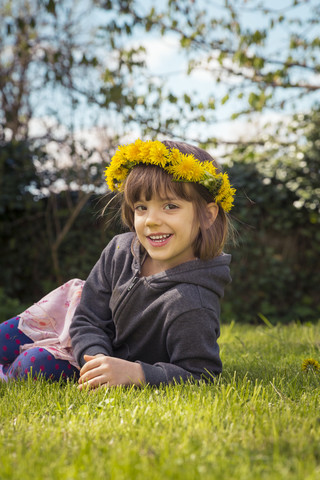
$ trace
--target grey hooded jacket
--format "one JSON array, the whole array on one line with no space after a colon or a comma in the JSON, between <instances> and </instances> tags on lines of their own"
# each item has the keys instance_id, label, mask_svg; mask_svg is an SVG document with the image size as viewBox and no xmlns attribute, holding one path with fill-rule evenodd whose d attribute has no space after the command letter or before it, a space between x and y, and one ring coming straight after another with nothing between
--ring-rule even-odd
<instances>
[{"instance_id":1,"label":"grey hooded jacket","mask_svg":"<svg viewBox=\"0 0 320 480\"><path fill-rule=\"evenodd\" d=\"M220 333L219 319L220 313L220 299L223 295L225 285L231 281L229 271L230 255L223 254L209 261L193 260L163 272L147 277L139 277L141 259L139 245L133 233L126 233L115 237L104 250L85 283L80 303L76 310L70 329L72 344L75 357L81 367L84 363L83 354L95 355L99 353L141 363L147 383L154 385L189 379L207 379L220 373L222 368L217 341Z\"/></svg>"}]
</instances>

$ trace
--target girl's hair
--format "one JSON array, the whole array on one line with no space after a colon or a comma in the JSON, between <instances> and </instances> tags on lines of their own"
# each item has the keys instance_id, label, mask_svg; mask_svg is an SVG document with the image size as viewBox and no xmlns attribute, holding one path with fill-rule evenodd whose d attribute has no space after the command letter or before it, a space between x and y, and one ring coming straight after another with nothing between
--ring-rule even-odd
<instances>
[{"instance_id":1,"label":"girl's hair","mask_svg":"<svg viewBox=\"0 0 320 480\"><path fill-rule=\"evenodd\" d=\"M141 164L134 167L125 180L122 201L122 221L128 226L131 231L134 231L134 204L144 196L148 202L155 193L161 198L165 198L169 195L173 195L185 200L193 203L195 214L195 220L199 221L200 225L198 234L193 244L193 248L195 256L202 260L212 259L221 253L227 237L230 223L228 215L218 204L219 211L216 220L211 224L210 217L206 204L213 202L212 196L205 187L196 183L192 183L172 181L172 176L158 166L146 165ZM209 161L221 172L220 167L207 152L201 149L183 142L163 141L162 143L168 148L177 148L182 154L193 154L200 162Z\"/></svg>"}]
</instances>

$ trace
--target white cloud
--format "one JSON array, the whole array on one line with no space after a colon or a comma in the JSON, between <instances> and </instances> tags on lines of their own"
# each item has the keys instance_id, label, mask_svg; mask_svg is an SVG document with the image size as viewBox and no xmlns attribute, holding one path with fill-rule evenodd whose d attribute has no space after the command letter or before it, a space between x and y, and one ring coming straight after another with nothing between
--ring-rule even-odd
<instances>
[{"instance_id":1,"label":"white cloud","mask_svg":"<svg viewBox=\"0 0 320 480\"><path fill-rule=\"evenodd\" d=\"M163 75L174 72L184 72L187 65L182 55L178 52L179 48L179 42L174 36L166 35L167 36L150 38L143 43L146 49L147 55L146 63L151 72L157 75Z\"/></svg>"}]
</instances>

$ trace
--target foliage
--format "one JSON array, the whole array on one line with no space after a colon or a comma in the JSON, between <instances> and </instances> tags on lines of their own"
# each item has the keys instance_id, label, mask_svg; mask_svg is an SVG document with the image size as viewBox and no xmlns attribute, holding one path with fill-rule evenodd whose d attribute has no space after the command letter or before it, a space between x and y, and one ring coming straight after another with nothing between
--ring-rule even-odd
<instances>
[{"instance_id":1,"label":"foliage","mask_svg":"<svg viewBox=\"0 0 320 480\"><path fill-rule=\"evenodd\" d=\"M20 299L9 298L2 287L0 287L0 319L2 320L11 318L24 310L29 306L27 305L23 306L21 303Z\"/></svg>"},{"instance_id":2,"label":"foliage","mask_svg":"<svg viewBox=\"0 0 320 480\"><path fill-rule=\"evenodd\" d=\"M0 31L0 124L12 138L28 138L30 134L41 142L53 141L56 148L61 148L61 144L67 144L72 149L75 139L79 145L84 143L75 133L82 129L103 128L105 148L110 141L113 148L117 145L116 140L127 132L137 108L139 112L139 118L143 121L146 94L152 95L156 90L146 74L144 62L144 48L127 48L120 42L115 46L116 27L112 16L108 15L92 0L79 1L67 0L59 2L53 0L46 2L35 0L20 0L16 2L5 0L0 6L0 13L3 20ZM36 122L37 133L30 132L30 121Z\"/></svg>"},{"instance_id":3,"label":"foliage","mask_svg":"<svg viewBox=\"0 0 320 480\"><path fill-rule=\"evenodd\" d=\"M34 256L40 255L42 244L50 247L44 265L53 264L56 282L61 282L64 277L60 260L59 249L93 192L104 191L103 164L112 154L120 137L126 133L134 116L132 112L138 104L141 119L145 108L143 94L136 81L138 77L143 79L143 49L129 50L121 46L116 49L113 42L112 28L106 27L102 41L97 32L102 17L108 21L102 10L96 7L92 1L84 1L44 2L36 0L6 0L0 4L0 15L3 20L0 27L0 138L5 143L16 142L27 142L44 153L37 158L27 156L24 162L30 161L29 169L36 172L36 179L32 194L43 199L40 210L45 213L45 224L39 222L41 248L35 250ZM67 208L60 212L58 208L57 193L63 191ZM145 82L144 92L152 94L154 84ZM17 231L8 229L7 234L15 243ZM11 202L15 186L9 179L7 188L12 190ZM17 278L21 277L18 267L14 267Z\"/></svg>"},{"instance_id":4,"label":"foliage","mask_svg":"<svg viewBox=\"0 0 320 480\"><path fill-rule=\"evenodd\" d=\"M10 0L6 0L0 12L4 19L0 37L1 55L0 97L2 110L2 124L14 134L28 135L30 119L55 118L58 122L53 126L46 123L44 137L53 136L58 144L61 136L54 134L61 125L68 127L69 133L80 127L103 126L113 149L118 138L138 127L142 135L154 136L159 134L212 143L217 142L217 135L211 135L212 129L198 127L200 123L212 126L221 119L220 112L228 111L233 119L243 113L259 112L269 109L282 111L287 104L295 111L299 111L303 100L310 109L319 89L319 35L320 8L316 0L288 0L284 6L271 7L270 2L221 0L209 6L205 1L189 2L167 0L156 5L129 0L70 2L23 0L16 5ZM176 52L184 66L177 68L164 65L163 74L151 71L149 57L158 54L148 47L148 41L163 36L160 42L173 38ZM187 73L195 78L193 90L182 91L179 75ZM195 74L204 73L210 79L209 88L203 89ZM176 76L177 80L175 87L170 79Z\"/></svg>"},{"instance_id":5,"label":"foliage","mask_svg":"<svg viewBox=\"0 0 320 480\"><path fill-rule=\"evenodd\" d=\"M226 300L224 314L226 318L234 318L244 321L257 321L260 313L274 321L280 320L287 321L291 318L303 320L314 319L319 316L318 286L320 281L320 227L319 179L320 167L319 142L319 131L320 111L318 110L299 119L299 129L294 133L300 137L280 150L271 141L269 151L265 148L253 154L251 146L233 151L234 162L230 170L230 177L238 189L238 196L233 213L239 233L239 246L232 249L233 257L233 283Z\"/></svg>"},{"instance_id":6,"label":"foliage","mask_svg":"<svg viewBox=\"0 0 320 480\"><path fill-rule=\"evenodd\" d=\"M314 104L314 95L319 89L319 4L314 0L288 0L286 6L274 8L269 3L253 1L198 2L167 1L153 5L132 0L64 2L29 0L5 0L0 6L1 25L0 30L0 191L1 289L9 312L17 300L29 304L71 276L86 277L106 242L119 227L106 231L91 215L97 211L92 193L101 192L103 163L110 159L119 140L126 140L138 131L148 137L174 137L202 143L207 147L216 146L218 135L211 135L215 122L221 119L220 112L229 112L235 118L242 113L263 112L270 108L279 111L284 121L275 132L275 125L265 128L261 135L249 138L250 124L244 139L239 139L235 149L226 154L239 195L234 213L240 235L240 249L233 249L233 285L227 293L223 311L225 318L255 321L259 313L278 319L299 318L303 320L318 317L316 287L319 282L319 114L302 115L300 111ZM161 41L173 37L180 56L187 60L190 77L201 71L210 74L212 89L205 93L197 83L193 92L182 90L180 80L170 84L172 65L165 65L166 79L150 70L148 42L155 35L162 35ZM297 113L294 117L282 114L289 103ZM91 145L91 134L97 139L97 132L100 142Z\"/></svg>"},{"instance_id":7,"label":"foliage","mask_svg":"<svg viewBox=\"0 0 320 480\"><path fill-rule=\"evenodd\" d=\"M319 358L319 323L311 326L294 324L272 328L233 324L222 328L221 345L224 373L215 383L195 385L190 384L162 386L158 388L122 388L102 389L90 394L78 391L72 383L63 384L29 380L21 383L0 384L0 429L7 434L1 436L0 449L1 477L7 480L19 478L32 479L64 480L72 478L91 479L172 479L185 480L218 478L222 480L235 477L239 480L281 480L285 478L292 480L317 480L320 469L318 433L318 422L320 373L301 370L303 359L310 357Z\"/></svg>"},{"instance_id":8,"label":"foliage","mask_svg":"<svg viewBox=\"0 0 320 480\"><path fill-rule=\"evenodd\" d=\"M115 234L118 233L115 226L106 224L105 219L100 215L104 205L104 200L93 194L86 203L74 223L73 227L63 241L59 250L59 262L61 266L62 278L58 282L56 276L51 275L51 282L45 281L46 291L48 291L71 278L77 278L86 279L94 265L99 258L102 251ZM68 214L68 205L64 194L60 194L57 198L59 215L59 220L63 223ZM74 196L76 201L77 194L75 191Z\"/></svg>"},{"instance_id":9,"label":"foliage","mask_svg":"<svg viewBox=\"0 0 320 480\"><path fill-rule=\"evenodd\" d=\"M320 266L319 209L319 110L291 122L292 138L280 151L271 136L260 150L250 145L233 150L229 172L231 181L237 188L236 202L232 214L239 236L239 246L226 248L233 254L232 270L233 282L227 291L222 310L222 320L259 322L260 314L267 316L272 322L281 321L286 322L293 318L304 321L317 319L319 315L318 292ZM104 246L113 235L121 230L120 225L115 225L106 231L103 223L94 218L103 205L94 196L74 222L73 227L61 241L58 258L62 275L58 280L53 267L50 228L52 224L60 231L77 201L77 192L65 192L35 201L24 182L28 185L38 181L34 170L28 173L32 153L17 144L8 146L7 157L4 143L2 150L2 171L3 175L2 204L7 205L3 211L1 237L3 244L1 259L3 289L9 300L19 298L22 303L31 303L56 286L72 277L86 278ZM53 221L48 218L54 208L56 213ZM17 205L17 190L23 192ZM11 311L13 316L18 311Z\"/></svg>"},{"instance_id":10,"label":"foliage","mask_svg":"<svg viewBox=\"0 0 320 480\"><path fill-rule=\"evenodd\" d=\"M91 128L93 124L87 123L90 115L92 122L99 122L99 114L102 110L99 104L100 86L98 64L96 56L97 42L93 42L90 31L86 31L85 17L90 14L90 4L67 1L57 4L53 1L22 0L18 2L8 0L0 4L0 13L3 20L0 31L0 136L4 144L4 154L10 162L10 149L16 148L15 157L21 156L24 167L11 172L15 177L6 177L4 190L10 192L10 199L3 195L3 201L7 211L14 198L21 203L21 210L31 210L38 212L28 216L23 212L24 223L17 219L17 206L11 211L14 217L3 238L7 245L17 243L15 247L6 247L3 255L4 265L14 279L3 279L8 294L26 298L26 292L22 292L22 285L27 283L25 273L33 278L34 293L39 292L39 281L42 276L34 262L42 257L43 268L51 272L51 261L56 282L61 282L63 278L59 261L59 248L96 187L101 187L102 181L101 149L92 147L87 139L77 133L80 128ZM32 145L33 150L41 150L41 155L26 155L16 147L17 143ZM61 212L57 210L56 191L63 191L68 207ZM20 187L16 182L20 175L23 188L31 191L18 192ZM32 191L28 185L28 171L33 175ZM13 262L11 253L18 249L18 241L20 251ZM36 240L31 239L37 218ZM104 149L112 144L106 135ZM103 102L103 109L108 108L109 103ZM25 254L28 247L32 255ZM108 87L104 84L105 93Z\"/></svg>"},{"instance_id":11,"label":"foliage","mask_svg":"<svg viewBox=\"0 0 320 480\"><path fill-rule=\"evenodd\" d=\"M42 150L32 148L28 142L15 140L11 142L1 142L0 159L0 229L1 247L0 252L1 278L0 282L6 297L18 299L22 302L29 300L30 294L36 294L39 290L40 275L32 275L32 272L39 271L40 267L44 270L48 269L45 259L44 247L46 243L44 232L45 207L42 201L35 201L33 190L37 190L39 186L39 181L34 165L34 161L44 155ZM24 294L28 289L29 297Z\"/></svg>"},{"instance_id":12,"label":"foliage","mask_svg":"<svg viewBox=\"0 0 320 480\"><path fill-rule=\"evenodd\" d=\"M236 118L240 115L269 109L281 111L288 106L294 111L298 111L305 100L310 109L320 89L319 76L320 69L319 44L320 5L316 0L289 0L282 6L254 0L235 0L219 1L209 5L206 1L186 2L181 0L147 4L130 0L108 2L97 2L114 15L114 44L122 43L125 36L129 39L144 28L146 39L161 35L164 41L170 38L181 58L186 59L185 73L195 78L195 88L184 92L178 80L176 87L166 85L161 90L162 101L168 104L168 116L164 111L158 128L163 134L184 137L189 136L197 141L195 134L196 121L211 125L221 119L214 114L227 109L218 107L231 104L231 118ZM204 95L196 79L201 79L201 73L210 78L212 87ZM163 71L168 79L172 76L179 78L176 65L163 65ZM202 141L208 141L208 130L197 128ZM147 125L151 133L157 128L151 117ZM210 143L215 143L218 138L210 135Z\"/></svg>"},{"instance_id":13,"label":"foliage","mask_svg":"<svg viewBox=\"0 0 320 480\"><path fill-rule=\"evenodd\" d=\"M45 154L40 149L36 149L26 141L18 141L4 142L0 138L0 214L6 216L7 220L12 220L11 213L17 210L23 213L34 207L34 195L31 191L37 191L40 186L39 178L37 174L34 162Z\"/></svg>"},{"instance_id":14,"label":"foliage","mask_svg":"<svg viewBox=\"0 0 320 480\"><path fill-rule=\"evenodd\" d=\"M59 263L61 263L61 277L57 280L50 241L55 234L50 231L52 224L61 233L61 225L66 225L71 212L77 204L81 191L70 196L68 191L48 197L39 195L41 183L45 177L40 178L34 165L47 156L42 150L25 141L14 140L10 142L0 142L0 233L1 246L0 253L1 277L0 284L2 312L1 319L14 315L41 297L60 283L69 279L73 276L85 278L96 261L105 245L114 233L111 227L107 233L97 218L100 207L95 197L85 197L85 206L73 221L73 230L61 238L61 250L58 254Z\"/></svg>"},{"instance_id":15,"label":"foliage","mask_svg":"<svg viewBox=\"0 0 320 480\"><path fill-rule=\"evenodd\" d=\"M49 199L43 198L36 204L42 215L35 219L35 213L26 215L19 221L18 212L13 212L16 216L9 226L3 221L2 223L4 230L0 232L2 248L0 254L0 262L2 274L0 288L2 304L1 315L1 321L15 315L64 282L73 278L80 278L85 279L93 266L98 259L102 250L115 234L115 230L113 226L107 229L102 218L98 218L101 207L96 197L91 197L79 214L67 236L61 243L58 255L59 263L61 267L61 276L57 279L49 240L51 235L47 231L46 217L50 212ZM57 220L64 223L69 214L70 206L66 200L66 196L62 192L56 199L58 212ZM73 195L76 203L77 193Z\"/></svg>"}]
</instances>

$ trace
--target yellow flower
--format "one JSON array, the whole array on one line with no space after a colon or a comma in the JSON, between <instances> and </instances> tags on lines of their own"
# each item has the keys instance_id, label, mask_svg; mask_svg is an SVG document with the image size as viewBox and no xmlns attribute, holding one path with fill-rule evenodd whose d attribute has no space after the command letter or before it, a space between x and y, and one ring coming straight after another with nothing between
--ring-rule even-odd
<instances>
[{"instance_id":1,"label":"yellow flower","mask_svg":"<svg viewBox=\"0 0 320 480\"><path fill-rule=\"evenodd\" d=\"M235 194L231 192L235 192L235 189L230 189L230 193L224 200L220 202L221 207L227 212L229 212L233 206L233 200L234 202L233 195Z\"/></svg>"},{"instance_id":2,"label":"yellow flower","mask_svg":"<svg viewBox=\"0 0 320 480\"><path fill-rule=\"evenodd\" d=\"M161 143L163 142L158 141L154 141L150 149L149 156L149 160L151 164L157 165L163 168L164 168L168 161L168 156L169 152L165 145Z\"/></svg>"},{"instance_id":3,"label":"yellow flower","mask_svg":"<svg viewBox=\"0 0 320 480\"><path fill-rule=\"evenodd\" d=\"M120 160L116 159L115 163L109 164L111 165L106 168L105 173L106 181L108 186L112 191L116 189L117 189L117 184L125 179L129 172L127 168L120 164Z\"/></svg>"},{"instance_id":4,"label":"yellow flower","mask_svg":"<svg viewBox=\"0 0 320 480\"><path fill-rule=\"evenodd\" d=\"M124 169L120 170L117 170L112 176L108 171L106 174L106 181L109 188L113 191L117 189L118 189L119 183L125 179L128 173L128 170ZM120 178L123 177L125 178Z\"/></svg>"},{"instance_id":5,"label":"yellow flower","mask_svg":"<svg viewBox=\"0 0 320 480\"><path fill-rule=\"evenodd\" d=\"M307 358L302 362L302 366L301 367L303 371L311 371L318 372L320 369L320 363L316 360L312 358Z\"/></svg>"},{"instance_id":6,"label":"yellow flower","mask_svg":"<svg viewBox=\"0 0 320 480\"><path fill-rule=\"evenodd\" d=\"M140 154L139 159L141 163L145 163L146 164L150 163L150 155L151 143L153 142L147 141L146 142L142 142L143 144L140 148Z\"/></svg>"},{"instance_id":7,"label":"yellow flower","mask_svg":"<svg viewBox=\"0 0 320 480\"><path fill-rule=\"evenodd\" d=\"M222 184L218 194L216 198L216 201L219 202L219 200L223 200L226 196L227 195L230 188L230 184L228 179L227 174L219 174L219 175L222 179Z\"/></svg>"},{"instance_id":8,"label":"yellow flower","mask_svg":"<svg viewBox=\"0 0 320 480\"><path fill-rule=\"evenodd\" d=\"M110 167L115 168L113 167L119 168L124 164L127 162L127 151L125 146L119 146L119 147L115 154L112 158L110 163Z\"/></svg>"},{"instance_id":9,"label":"yellow flower","mask_svg":"<svg viewBox=\"0 0 320 480\"><path fill-rule=\"evenodd\" d=\"M172 165L175 165L179 163L180 162L181 152L176 148L172 148L169 156L169 160Z\"/></svg>"},{"instance_id":10,"label":"yellow flower","mask_svg":"<svg viewBox=\"0 0 320 480\"><path fill-rule=\"evenodd\" d=\"M215 176L217 175L216 170L217 170L215 166L209 161L207 161L203 163L203 166L206 171L212 175Z\"/></svg>"},{"instance_id":11,"label":"yellow flower","mask_svg":"<svg viewBox=\"0 0 320 480\"><path fill-rule=\"evenodd\" d=\"M173 174L174 178L178 180L182 180L188 182L198 182L203 177L204 173L204 169L201 163L191 154L181 154L181 158L180 163L176 163L176 164L168 168L169 173Z\"/></svg>"},{"instance_id":12,"label":"yellow flower","mask_svg":"<svg viewBox=\"0 0 320 480\"><path fill-rule=\"evenodd\" d=\"M222 181L222 185L217 196L216 197L215 201L222 206L222 207L227 213L232 208L233 204L233 198L236 190L233 188L231 188L228 176L225 172L224 174L219 174L220 177L221 175Z\"/></svg>"},{"instance_id":13,"label":"yellow flower","mask_svg":"<svg viewBox=\"0 0 320 480\"><path fill-rule=\"evenodd\" d=\"M142 144L143 142L139 139L137 139L136 142L127 146L127 158L134 162L135 161L140 160L141 150Z\"/></svg>"},{"instance_id":14,"label":"yellow flower","mask_svg":"<svg viewBox=\"0 0 320 480\"><path fill-rule=\"evenodd\" d=\"M113 181L113 177L111 177L107 174L105 174L106 180L106 184L107 182L108 188L112 191L116 190L115 189L115 186Z\"/></svg>"},{"instance_id":15,"label":"yellow flower","mask_svg":"<svg viewBox=\"0 0 320 480\"><path fill-rule=\"evenodd\" d=\"M142 141L139 139L134 143L124 146L119 147L105 171L106 182L111 190L116 190L121 191L125 180L134 166L140 163L147 165L157 165L173 176L173 181L191 182L198 183L207 188L212 195L212 199L228 212L231 208L233 204L233 197L235 193L235 189L231 188L227 173L217 173L216 167L209 161L201 162L191 154L183 154L176 148L169 149L161 141Z\"/></svg>"}]
</instances>

